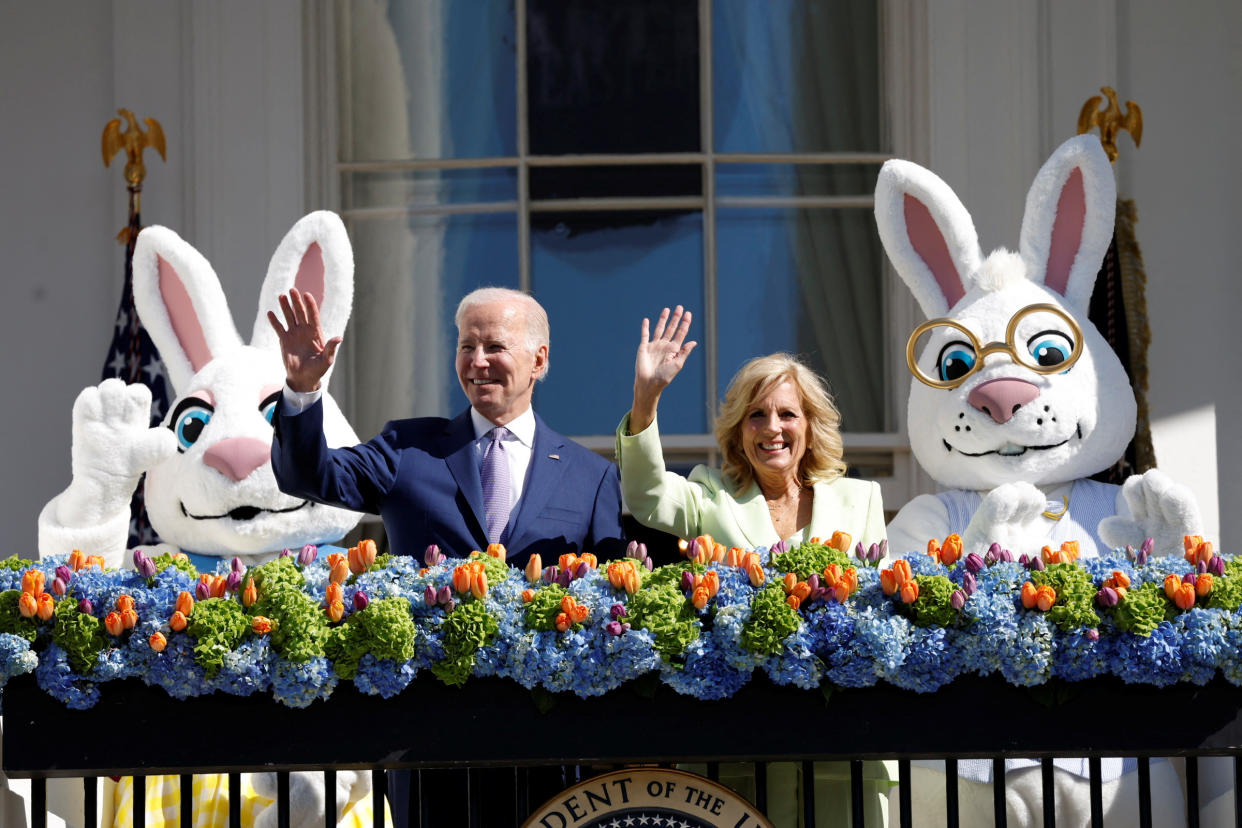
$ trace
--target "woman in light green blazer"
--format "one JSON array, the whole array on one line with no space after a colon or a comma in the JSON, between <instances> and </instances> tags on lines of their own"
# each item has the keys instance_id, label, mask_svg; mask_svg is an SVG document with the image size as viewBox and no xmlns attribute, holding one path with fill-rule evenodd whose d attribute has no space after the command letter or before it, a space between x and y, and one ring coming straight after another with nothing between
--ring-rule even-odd
<instances>
[{"instance_id":1,"label":"woman in light green blazer","mask_svg":"<svg viewBox=\"0 0 1242 828\"><path fill-rule=\"evenodd\" d=\"M665 307L651 332L644 318L636 361L633 407L618 427L617 452L623 496L633 516L644 525L685 538L706 534L725 546L770 546L781 539L795 543L817 536L826 540L839 530L868 546L886 538L880 487L873 482L845 478L839 414L821 378L788 353L751 359L731 381L714 431L724 461L721 471L699 464L687 479L665 468L656 415L660 395L681 370L696 343L686 341L692 314L678 305L671 315ZM849 765L841 762L815 763L816 826L849 824ZM779 827L801 825L798 788L805 785L800 764L782 763L771 767L767 776L769 818ZM879 762L865 762L867 824L887 825L887 795L891 769ZM751 766L729 762L720 767L720 781L753 799L755 780Z\"/></svg>"}]
</instances>

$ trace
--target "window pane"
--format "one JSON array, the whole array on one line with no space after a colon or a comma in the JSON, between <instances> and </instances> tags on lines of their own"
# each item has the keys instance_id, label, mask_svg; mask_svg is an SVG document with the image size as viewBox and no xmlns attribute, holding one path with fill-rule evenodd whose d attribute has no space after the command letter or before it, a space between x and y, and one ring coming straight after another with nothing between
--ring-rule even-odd
<instances>
[{"instance_id":1,"label":"window pane","mask_svg":"<svg viewBox=\"0 0 1242 828\"><path fill-rule=\"evenodd\" d=\"M517 197L517 172L511 168L488 168L482 169L352 172L343 176L341 199L345 210L383 208L427 208L433 206L508 202L511 213L515 208Z\"/></svg>"},{"instance_id":2,"label":"window pane","mask_svg":"<svg viewBox=\"0 0 1242 828\"><path fill-rule=\"evenodd\" d=\"M469 405L454 374L456 331L453 320L457 303L466 292L485 285L517 287L517 227L513 214L419 217L353 221L349 230L355 253L355 309L345 345L355 350L351 364L362 369L355 390L357 416L353 419L360 437L369 438L390 418L428 415L451 416Z\"/></svg>"},{"instance_id":3,"label":"window pane","mask_svg":"<svg viewBox=\"0 0 1242 828\"><path fill-rule=\"evenodd\" d=\"M799 354L828 380L843 416L843 431L884 431L883 297L879 247L869 210L729 210L718 213L719 398L745 360L781 350Z\"/></svg>"},{"instance_id":4,"label":"window pane","mask_svg":"<svg viewBox=\"0 0 1242 828\"><path fill-rule=\"evenodd\" d=\"M717 195L723 197L859 196L872 199L879 164L748 164L729 163L716 166Z\"/></svg>"},{"instance_id":5,"label":"window pane","mask_svg":"<svg viewBox=\"0 0 1242 828\"><path fill-rule=\"evenodd\" d=\"M422 0L416 3L340 3L338 32L343 76L340 88L342 112L341 155L347 161L417 158L513 156L516 152L516 43L512 2L461 3L448 0Z\"/></svg>"},{"instance_id":6,"label":"window pane","mask_svg":"<svg viewBox=\"0 0 1242 828\"><path fill-rule=\"evenodd\" d=\"M611 434L632 403L634 359L643 317L654 320L663 306L681 303L697 313L703 300L702 221L698 213L664 218L651 224L572 235L564 232L537 232L532 239L532 264L535 295L548 311L551 323L550 375L536 390L536 408L554 429L570 435ZM659 418L663 433L702 433L707 427L705 360L695 352L682 373L662 397ZM695 323L691 336L702 342L702 321Z\"/></svg>"},{"instance_id":7,"label":"window pane","mask_svg":"<svg viewBox=\"0 0 1242 828\"><path fill-rule=\"evenodd\" d=\"M713 5L713 53L714 135L717 152L822 152L879 150L879 93L877 11L872 0L839 0L830 4L813 0L717 0Z\"/></svg>"}]
</instances>

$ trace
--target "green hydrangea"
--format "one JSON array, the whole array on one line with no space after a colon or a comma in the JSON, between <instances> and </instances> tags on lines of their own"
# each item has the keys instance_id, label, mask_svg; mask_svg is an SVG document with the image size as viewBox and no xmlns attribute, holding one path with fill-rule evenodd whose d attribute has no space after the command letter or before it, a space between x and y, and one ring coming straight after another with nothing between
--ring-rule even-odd
<instances>
[{"instance_id":1,"label":"green hydrangea","mask_svg":"<svg viewBox=\"0 0 1242 828\"><path fill-rule=\"evenodd\" d=\"M656 570L641 590L632 595L627 603L627 621L636 629L640 628L647 629L655 637L654 648L667 661L680 654L700 636L701 624L694 608L680 589L680 565L670 565ZM675 570L676 583L671 579Z\"/></svg>"},{"instance_id":2,"label":"green hydrangea","mask_svg":"<svg viewBox=\"0 0 1242 828\"><path fill-rule=\"evenodd\" d=\"M333 660L337 675L349 680L355 676L359 662L369 652L377 658L403 662L413 657L415 649L414 642L416 631L408 601L402 598L394 597L372 601L365 609L352 613L343 624L328 631L325 653Z\"/></svg>"},{"instance_id":3,"label":"green hydrangea","mask_svg":"<svg viewBox=\"0 0 1242 828\"><path fill-rule=\"evenodd\" d=\"M750 617L743 626L741 641L743 647L752 652L764 655L774 655L782 651L785 639L799 628L800 620L797 612L787 604L784 590L780 584L771 583L759 590L754 599Z\"/></svg>"},{"instance_id":4,"label":"green hydrangea","mask_svg":"<svg viewBox=\"0 0 1242 828\"><path fill-rule=\"evenodd\" d=\"M1212 589L1208 596L1207 607L1236 612L1242 604L1242 576L1235 576L1228 571L1233 562L1227 567L1225 575L1213 579Z\"/></svg>"},{"instance_id":5,"label":"green hydrangea","mask_svg":"<svg viewBox=\"0 0 1242 828\"><path fill-rule=\"evenodd\" d=\"M274 594L263 596L250 608L250 615L268 617L273 623L270 638L273 648L287 660L303 664L324 655L329 629L325 614L317 602L303 592L292 589L277 589ZM268 579L268 587L278 583Z\"/></svg>"},{"instance_id":6,"label":"green hydrangea","mask_svg":"<svg viewBox=\"0 0 1242 828\"><path fill-rule=\"evenodd\" d=\"M444 659L432 665L432 672L449 686L461 686L470 676L473 670L478 650L489 643L497 633L499 625L495 617L487 610L483 601L475 601L458 605L445 619L441 627L443 648L445 652Z\"/></svg>"},{"instance_id":7,"label":"green hydrangea","mask_svg":"<svg viewBox=\"0 0 1242 828\"><path fill-rule=\"evenodd\" d=\"M683 574L688 571L696 575L702 575L707 569L706 565L695 563L688 560L684 560L662 566L647 574L643 581L644 590L648 588L665 587L670 585L679 592Z\"/></svg>"},{"instance_id":8,"label":"green hydrangea","mask_svg":"<svg viewBox=\"0 0 1242 828\"><path fill-rule=\"evenodd\" d=\"M248 570L245 577L253 579L260 600L284 591L302 592L305 581L292 556L282 556ZM256 613L264 615L268 613Z\"/></svg>"},{"instance_id":9,"label":"green hydrangea","mask_svg":"<svg viewBox=\"0 0 1242 828\"><path fill-rule=\"evenodd\" d=\"M12 571L24 571L34 567L36 562L30 560L18 558L16 555L0 560L0 568Z\"/></svg>"},{"instance_id":10,"label":"green hydrangea","mask_svg":"<svg viewBox=\"0 0 1242 828\"><path fill-rule=\"evenodd\" d=\"M555 629L555 618L561 611L561 602L563 597L569 595L567 590L556 584L542 586L536 590L533 599L525 605L524 618L526 626L534 631L545 632Z\"/></svg>"},{"instance_id":11,"label":"green hydrangea","mask_svg":"<svg viewBox=\"0 0 1242 828\"><path fill-rule=\"evenodd\" d=\"M1030 572L1031 582L1037 587L1047 585L1052 587L1058 596L1054 607L1046 613L1049 620L1064 631L1072 631L1084 627L1096 627L1101 622L1094 606L1094 600L1097 590L1089 574L1085 569L1073 564L1050 564L1043 570Z\"/></svg>"},{"instance_id":12,"label":"green hydrangea","mask_svg":"<svg viewBox=\"0 0 1242 828\"><path fill-rule=\"evenodd\" d=\"M35 641L38 631L38 624L36 620L22 616L19 608L20 590L8 590L0 593L0 633L8 633L19 636L31 642Z\"/></svg>"},{"instance_id":13,"label":"green hydrangea","mask_svg":"<svg viewBox=\"0 0 1242 828\"><path fill-rule=\"evenodd\" d=\"M1171 604L1164 593L1162 585L1155 583L1145 583L1138 587L1127 590L1126 596L1113 609L1114 620L1119 629L1141 636L1149 636L1161 622L1165 620Z\"/></svg>"},{"instance_id":14,"label":"green hydrangea","mask_svg":"<svg viewBox=\"0 0 1242 828\"><path fill-rule=\"evenodd\" d=\"M53 640L66 652L71 668L76 672L83 675L89 673L97 662L98 654L108 646L103 622L89 613L79 611L76 600L62 600L56 603L53 619Z\"/></svg>"},{"instance_id":15,"label":"green hydrangea","mask_svg":"<svg viewBox=\"0 0 1242 828\"><path fill-rule=\"evenodd\" d=\"M780 573L794 572L800 581L806 580L813 574L821 574L831 564L835 563L842 567L851 565L849 556L837 549L821 543L805 542L784 553L780 554L772 558L772 566Z\"/></svg>"},{"instance_id":16,"label":"green hydrangea","mask_svg":"<svg viewBox=\"0 0 1242 828\"><path fill-rule=\"evenodd\" d=\"M951 595L959 587L947 577L939 575L916 575L914 579L919 588L919 593L914 602L907 604L898 601L898 608L917 626L923 627L940 626L951 626L959 620L961 614L951 605Z\"/></svg>"},{"instance_id":17,"label":"green hydrangea","mask_svg":"<svg viewBox=\"0 0 1242 828\"><path fill-rule=\"evenodd\" d=\"M192 577L196 577L198 574L197 570L187 557L183 556L175 556L171 553L165 553L155 557L152 560L156 567L157 573L161 573L166 569L171 566Z\"/></svg>"},{"instance_id":18,"label":"green hydrangea","mask_svg":"<svg viewBox=\"0 0 1242 828\"><path fill-rule=\"evenodd\" d=\"M214 677L222 666L225 655L237 647L250 628L250 621L239 604L224 598L211 598L196 602L186 630L196 641L194 648L196 662L205 669L208 678Z\"/></svg>"}]
</instances>

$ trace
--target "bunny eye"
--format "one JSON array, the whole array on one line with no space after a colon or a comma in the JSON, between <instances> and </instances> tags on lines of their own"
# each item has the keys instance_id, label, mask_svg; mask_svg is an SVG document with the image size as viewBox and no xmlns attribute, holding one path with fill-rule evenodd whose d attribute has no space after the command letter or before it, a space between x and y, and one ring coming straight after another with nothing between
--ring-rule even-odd
<instances>
[{"instance_id":1,"label":"bunny eye","mask_svg":"<svg viewBox=\"0 0 1242 828\"><path fill-rule=\"evenodd\" d=\"M977 358L973 347L968 343L960 341L955 341L947 344L943 347L937 361L937 368L940 380L946 382L958 379L966 375L974 368Z\"/></svg>"},{"instance_id":2,"label":"bunny eye","mask_svg":"<svg viewBox=\"0 0 1242 828\"><path fill-rule=\"evenodd\" d=\"M178 441L179 451L183 452L195 443L199 438L203 430L210 421L214 412L213 406L199 398L191 397L182 401L177 407L170 421L170 426Z\"/></svg>"},{"instance_id":3,"label":"bunny eye","mask_svg":"<svg viewBox=\"0 0 1242 828\"><path fill-rule=\"evenodd\" d=\"M281 392L277 391L267 396L260 404L259 410L270 425L273 421L277 405L281 396Z\"/></svg>"},{"instance_id":4,"label":"bunny eye","mask_svg":"<svg viewBox=\"0 0 1242 828\"><path fill-rule=\"evenodd\" d=\"M1035 335L1028 340L1027 347L1036 364L1044 368L1054 368L1068 362L1074 350L1074 343L1068 336L1058 331L1048 330Z\"/></svg>"}]
</instances>

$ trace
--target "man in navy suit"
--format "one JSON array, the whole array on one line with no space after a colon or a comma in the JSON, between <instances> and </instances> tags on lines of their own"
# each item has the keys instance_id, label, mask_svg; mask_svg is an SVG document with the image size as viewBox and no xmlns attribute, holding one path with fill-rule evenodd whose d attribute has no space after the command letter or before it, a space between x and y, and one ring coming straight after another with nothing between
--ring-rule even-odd
<instances>
[{"instance_id":1,"label":"man in navy suit","mask_svg":"<svg viewBox=\"0 0 1242 828\"><path fill-rule=\"evenodd\" d=\"M272 464L280 490L315 501L382 515L392 552L418 556L432 542L448 555L463 557L492 543L504 542L510 563L522 567L533 552L550 564L562 554L595 550L600 559L618 555L623 541L617 466L551 430L530 407L534 386L548 369L549 327L545 310L528 294L501 288L482 288L466 296L457 307L457 376L472 406L453 419L423 418L390 421L374 439L351 448L329 449L323 438L319 383L333 361L340 337L324 342L314 298L294 289L280 299L284 325L269 311L269 320L280 338L288 385L273 425ZM486 457L494 450L508 474L496 502L485 504ZM491 432L498 426L505 428L498 447Z\"/></svg>"}]
</instances>

